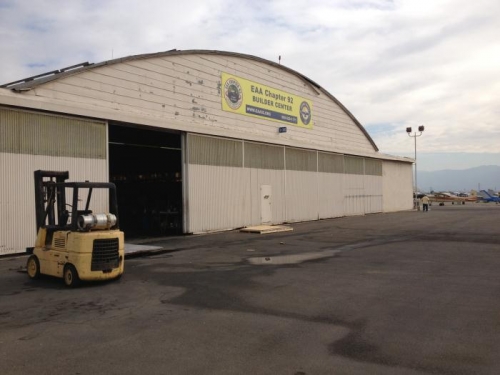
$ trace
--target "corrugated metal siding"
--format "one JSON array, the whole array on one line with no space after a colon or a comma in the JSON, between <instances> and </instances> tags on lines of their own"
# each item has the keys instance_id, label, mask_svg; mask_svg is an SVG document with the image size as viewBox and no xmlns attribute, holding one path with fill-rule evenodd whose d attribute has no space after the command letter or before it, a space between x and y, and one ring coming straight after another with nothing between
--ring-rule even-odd
<instances>
[{"instance_id":1,"label":"corrugated metal siding","mask_svg":"<svg viewBox=\"0 0 500 375\"><path fill-rule=\"evenodd\" d=\"M364 158L351 156L345 156L344 159L344 201L344 211L345 215L361 215L365 214L366 199L365 194Z\"/></svg>"},{"instance_id":2,"label":"corrugated metal siding","mask_svg":"<svg viewBox=\"0 0 500 375\"><path fill-rule=\"evenodd\" d=\"M189 219L188 231L194 233L237 228L250 224L250 194L249 190L250 182L250 172L242 168L202 165L190 164L188 168L189 180L188 189L189 199Z\"/></svg>"},{"instance_id":3,"label":"corrugated metal siding","mask_svg":"<svg viewBox=\"0 0 500 375\"><path fill-rule=\"evenodd\" d=\"M8 153L0 153L0 255L12 253L24 252L26 247L33 246L36 236L34 193L34 181L33 172L39 169L46 170L69 171L71 181L82 181L87 180L95 182L108 182L107 163L106 159L91 159L27 155ZM107 193L103 196L96 195L93 208L102 212L107 208Z\"/></svg>"},{"instance_id":4,"label":"corrugated metal siding","mask_svg":"<svg viewBox=\"0 0 500 375\"><path fill-rule=\"evenodd\" d=\"M287 147L285 152L286 156L286 169L290 171L304 171L317 172L317 152L313 151L291 148Z\"/></svg>"},{"instance_id":5,"label":"corrugated metal siding","mask_svg":"<svg viewBox=\"0 0 500 375\"><path fill-rule=\"evenodd\" d=\"M313 151L286 147L285 151L286 183L285 181L286 205L285 213L287 222L293 222L311 220L315 220L319 218L318 207L319 203L318 198L318 159L317 152Z\"/></svg>"},{"instance_id":6,"label":"corrugated metal siding","mask_svg":"<svg viewBox=\"0 0 500 375\"><path fill-rule=\"evenodd\" d=\"M191 164L219 166L238 167L243 167L243 143L244 142L226 139L188 134L188 163Z\"/></svg>"},{"instance_id":7,"label":"corrugated metal siding","mask_svg":"<svg viewBox=\"0 0 500 375\"><path fill-rule=\"evenodd\" d=\"M285 220L285 170L258 169L252 168L247 170L250 174L250 196L251 218L250 225L257 225L261 224L261 202L260 187L263 185L270 185L272 188L272 194L271 198L272 204L272 223L275 224L283 223Z\"/></svg>"},{"instance_id":8,"label":"corrugated metal siding","mask_svg":"<svg viewBox=\"0 0 500 375\"><path fill-rule=\"evenodd\" d=\"M344 189L344 212L346 216L353 215L363 215L365 212L365 200L364 177L366 177L362 175L350 174L344 174L344 181L343 185Z\"/></svg>"},{"instance_id":9,"label":"corrugated metal siding","mask_svg":"<svg viewBox=\"0 0 500 375\"><path fill-rule=\"evenodd\" d=\"M339 154L326 153L322 152L318 152L318 171L328 173L344 173L344 156Z\"/></svg>"},{"instance_id":10,"label":"corrugated metal siding","mask_svg":"<svg viewBox=\"0 0 500 375\"><path fill-rule=\"evenodd\" d=\"M364 175L364 158L358 157L349 156L345 156L344 159L345 166L344 173L348 174L363 175Z\"/></svg>"},{"instance_id":11,"label":"corrugated metal siding","mask_svg":"<svg viewBox=\"0 0 500 375\"><path fill-rule=\"evenodd\" d=\"M246 168L271 169L284 170L284 146L274 146L249 142L244 142L244 162Z\"/></svg>"},{"instance_id":12,"label":"corrugated metal siding","mask_svg":"<svg viewBox=\"0 0 500 375\"><path fill-rule=\"evenodd\" d=\"M344 207L346 215L358 215L370 213L383 212L382 169L382 163L380 160L360 158L360 157L345 156L345 163L344 195L345 195Z\"/></svg>"},{"instance_id":13,"label":"corrugated metal siding","mask_svg":"<svg viewBox=\"0 0 500 375\"><path fill-rule=\"evenodd\" d=\"M318 192L318 176L317 172L312 172L288 170L286 172L286 221L291 222L311 220L315 220L319 218L318 207L319 203Z\"/></svg>"},{"instance_id":14,"label":"corrugated metal siding","mask_svg":"<svg viewBox=\"0 0 500 375\"><path fill-rule=\"evenodd\" d=\"M272 190L272 223L293 222L378 212L383 212L383 178L381 174L383 165L380 160L351 156L291 148L285 148L285 158L283 159L284 147L193 135L188 135L188 152L190 163L187 168L189 220L188 230L193 233L229 229L261 223L261 185L270 185ZM237 166L213 165L209 164L228 164L237 159ZM246 168L239 167L242 163ZM241 153L241 159L237 156Z\"/></svg>"},{"instance_id":15,"label":"corrugated metal siding","mask_svg":"<svg viewBox=\"0 0 500 375\"><path fill-rule=\"evenodd\" d=\"M393 162L383 161L383 212L390 212L413 209L413 201L412 197L413 193L413 175L412 164L406 163Z\"/></svg>"},{"instance_id":16,"label":"corrugated metal siding","mask_svg":"<svg viewBox=\"0 0 500 375\"><path fill-rule=\"evenodd\" d=\"M67 117L35 112L9 109L0 107L0 152L22 154L44 155L49 156L106 159L106 125L102 122Z\"/></svg>"},{"instance_id":17,"label":"corrugated metal siding","mask_svg":"<svg viewBox=\"0 0 500 375\"><path fill-rule=\"evenodd\" d=\"M270 185L272 189L272 223L280 223L284 221L285 202L284 191L285 180L284 163L284 147L246 142L243 147L243 142L188 134L188 158L189 164L187 169L188 191L188 231L193 233L229 229L261 223L261 198L260 189L262 185ZM243 148L245 154L245 168L241 168L243 158Z\"/></svg>"},{"instance_id":18,"label":"corrugated metal siding","mask_svg":"<svg viewBox=\"0 0 500 375\"><path fill-rule=\"evenodd\" d=\"M318 180L319 218L321 219L344 216L344 198L343 185L344 175L339 173L318 173Z\"/></svg>"},{"instance_id":19,"label":"corrugated metal siding","mask_svg":"<svg viewBox=\"0 0 500 375\"><path fill-rule=\"evenodd\" d=\"M365 174L367 175L378 176L382 176L382 161L380 160L366 158L365 161Z\"/></svg>"},{"instance_id":20,"label":"corrugated metal siding","mask_svg":"<svg viewBox=\"0 0 500 375\"><path fill-rule=\"evenodd\" d=\"M377 213L383 211L383 180L381 176L366 175L364 176L365 196L365 213Z\"/></svg>"}]
</instances>

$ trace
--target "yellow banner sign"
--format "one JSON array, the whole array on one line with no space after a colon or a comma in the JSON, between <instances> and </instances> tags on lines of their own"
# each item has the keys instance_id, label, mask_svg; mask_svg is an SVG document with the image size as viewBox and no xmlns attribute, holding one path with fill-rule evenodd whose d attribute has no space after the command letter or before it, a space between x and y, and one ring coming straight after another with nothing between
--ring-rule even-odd
<instances>
[{"instance_id":1,"label":"yellow banner sign","mask_svg":"<svg viewBox=\"0 0 500 375\"><path fill-rule=\"evenodd\" d=\"M222 109L226 111L259 118L264 118L286 124L312 129L313 128L312 115L312 102L307 99L267 86L232 75L226 73L222 73Z\"/></svg>"}]
</instances>

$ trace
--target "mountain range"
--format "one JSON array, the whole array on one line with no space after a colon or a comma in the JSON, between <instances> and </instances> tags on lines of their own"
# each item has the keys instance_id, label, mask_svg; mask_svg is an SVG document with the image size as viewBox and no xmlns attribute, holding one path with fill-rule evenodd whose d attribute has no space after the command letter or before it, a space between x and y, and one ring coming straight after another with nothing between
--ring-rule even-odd
<instances>
[{"instance_id":1,"label":"mountain range","mask_svg":"<svg viewBox=\"0 0 500 375\"><path fill-rule=\"evenodd\" d=\"M426 192L437 191L468 192L472 190L484 190L492 189L498 192L500 188L500 165L487 165L468 169L460 170L421 171L417 171L417 179L419 191Z\"/></svg>"}]
</instances>

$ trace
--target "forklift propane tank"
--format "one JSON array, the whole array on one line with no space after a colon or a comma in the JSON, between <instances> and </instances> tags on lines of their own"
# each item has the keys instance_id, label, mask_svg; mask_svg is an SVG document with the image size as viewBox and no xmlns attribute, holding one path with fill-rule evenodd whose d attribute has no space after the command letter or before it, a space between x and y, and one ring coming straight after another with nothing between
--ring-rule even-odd
<instances>
[{"instance_id":1,"label":"forklift propane tank","mask_svg":"<svg viewBox=\"0 0 500 375\"><path fill-rule=\"evenodd\" d=\"M114 214L107 214L101 213L103 214L96 214L82 215L78 217L77 222L78 229L82 231L88 231L92 229L102 230L106 230L116 225L117 219Z\"/></svg>"}]
</instances>

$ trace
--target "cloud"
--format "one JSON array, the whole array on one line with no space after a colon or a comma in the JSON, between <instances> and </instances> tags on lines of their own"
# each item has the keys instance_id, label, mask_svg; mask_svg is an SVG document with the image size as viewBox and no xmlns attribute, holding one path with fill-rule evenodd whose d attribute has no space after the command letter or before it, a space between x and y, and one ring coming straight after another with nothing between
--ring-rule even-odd
<instances>
[{"instance_id":1,"label":"cloud","mask_svg":"<svg viewBox=\"0 0 500 375\"><path fill-rule=\"evenodd\" d=\"M500 2L493 0L439 0L422 2L410 0L313 0L299 3L286 0L262 0L230 2L219 0L150 1L128 0L75 0L71 2L59 0L32 0L28 2L0 1L0 36L2 51L0 82L4 83L85 61L98 62L124 56L169 50L173 48L226 50L254 55L277 62L280 55L283 64L302 73L320 84L344 104L367 129L382 152L402 153L412 151L412 144L405 131L406 126L426 125L421 144L422 152L500 152L498 125L500 96Z\"/></svg>"}]
</instances>

